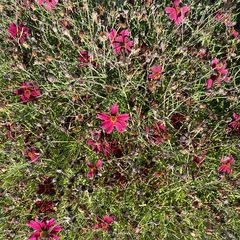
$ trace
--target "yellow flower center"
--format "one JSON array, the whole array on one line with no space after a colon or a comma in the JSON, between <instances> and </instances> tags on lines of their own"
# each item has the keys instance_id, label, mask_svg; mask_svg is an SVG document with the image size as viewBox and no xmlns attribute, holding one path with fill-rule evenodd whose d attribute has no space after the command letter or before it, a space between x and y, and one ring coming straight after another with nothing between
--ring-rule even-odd
<instances>
[{"instance_id":1,"label":"yellow flower center","mask_svg":"<svg viewBox=\"0 0 240 240\"><path fill-rule=\"evenodd\" d=\"M115 116L111 116L110 119L111 122L115 123L117 121L117 117Z\"/></svg>"}]
</instances>

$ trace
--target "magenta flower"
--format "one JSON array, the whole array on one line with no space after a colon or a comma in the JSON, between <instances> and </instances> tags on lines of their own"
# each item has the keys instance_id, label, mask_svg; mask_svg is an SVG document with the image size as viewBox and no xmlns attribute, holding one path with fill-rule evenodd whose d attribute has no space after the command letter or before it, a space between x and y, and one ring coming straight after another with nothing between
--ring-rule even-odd
<instances>
[{"instance_id":1,"label":"magenta flower","mask_svg":"<svg viewBox=\"0 0 240 240\"><path fill-rule=\"evenodd\" d=\"M26 103L35 99L40 96L41 96L41 93L38 86L34 85L32 81L28 81L30 82L22 82L21 84L21 88L15 91L14 94L19 95L21 95L21 98L20 98L22 102Z\"/></svg>"},{"instance_id":2,"label":"magenta flower","mask_svg":"<svg viewBox=\"0 0 240 240\"><path fill-rule=\"evenodd\" d=\"M240 115L236 113L233 113L233 118L234 120L230 123L230 127L233 127L231 128L239 132L240 134Z\"/></svg>"},{"instance_id":3,"label":"magenta flower","mask_svg":"<svg viewBox=\"0 0 240 240\"><path fill-rule=\"evenodd\" d=\"M88 179L89 178L93 178L98 172L98 169L102 168L103 164L103 161L102 160L98 160L96 163L96 165L92 164L91 162L87 162L86 164L90 169L90 170L87 174Z\"/></svg>"},{"instance_id":4,"label":"magenta flower","mask_svg":"<svg viewBox=\"0 0 240 240\"><path fill-rule=\"evenodd\" d=\"M109 134L114 130L114 126L118 132L123 132L124 130L127 126L126 122L129 118L129 114L126 114L128 113L118 115L118 106L117 104L113 104L111 108L111 112L110 115L102 113L99 113L96 117L104 121L101 125L102 130L103 129Z\"/></svg>"},{"instance_id":5,"label":"magenta flower","mask_svg":"<svg viewBox=\"0 0 240 240\"><path fill-rule=\"evenodd\" d=\"M113 217L105 215L103 218L103 219L98 216L97 217L97 222L98 222L95 226L96 229L99 229L100 228L105 231L108 232L110 227L110 224L115 221L115 217Z\"/></svg>"},{"instance_id":6,"label":"magenta flower","mask_svg":"<svg viewBox=\"0 0 240 240\"><path fill-rule=\"evenodd\" d=\"M40 155L41 154L37 153L35 147L30 147L26 148L24 152L24 156L26 156L30 162L31 161L33 163L37 161L39 159Z\"/></svg>"},{"instance_id":7,"label":"magenta flower","mask_svg":"<svg viewBox=\"0 0 240 240\"><path fill-rule=\"evenodd\" d=\"M214 71L214 72L211 76L209 80L208 78L207 85L207 89L213 88L212 87L214 83L215 82L219 88L221 86L221 82L223 81L228 82L230 80L228 76L227 78L228 70L226 68L226 64L224 64L221 62L216 58L215 57L212 61L211 65Z\"/></svg>"},{"instance_id":8,"label":"magenta flower","mask_svg":"<svg viewBox=\"0 0 240 240\"><path fill-rule=\"evenodd\" d=\"M128 29L123 30L118 34L116 30L114 29L112 29L109 34L109 38L112 46L115 53L118 54L123 50L124 50L126 54L129 54L131 51L134 44L133 41L129 40L130 33L128 30Z\"/></svg>"},{"instance_id":9,"label":"magenta flower","mask_svg":"<svg viewBox=\"0 0 240 240\"><path fill-rule=\"evenodd\" d=\"M173 3L174 7L166 7L165 10L166 13L169 14L169 18L174 21L176 25L180 25L183 21L185 17L186 13L190 11L190 8L185 5L183 7L179 7L180 3L180 0L175 0Z\"/></svg>"},{"instance_id":10,"label":"magenta flower","mask_svg":"<svg viewBox=\"0 0 240 240\"><path fill-rule=\"evenodd\" d=\"M231 165L234 161L234 158L230 155L227 156L222 158L221 157L221 162L222 164L218 169L219 172L222 173L226 173L231 174L232 172Z\"/></svg>"},{"instance_id":11,"label":"magenta flower","mask_svg":"<svg viewBox=\"0 0 240 240\"><path fill-rule=\"evenodd\" d=\"M30 35L30 29L27 27L23 25L25 24L21 23L18 27L16 24L12 23L10 23L8 30L8 32L11 38L17 40L18 43L23 44Z\"/></svg>"},{"instance_id":12,"label":"magenta flower","mask_svg":"<svg viewBox=\"0 0 240 240\"><path fill-rule=\"evenodd\" d=\"M155 122L152 129L146 126L145 128L147 135L147 140L156 145L160 145L161 144L166 140L168 139L169 135L167 130L165 126L165 125L160 122Z\"/></svg>"},{"instance_id":13,"label":"magenta flower","mask_svg":"<svg viewBox=\"0 0 240 240\"><path fill-rule=\"evenodd\" d=\"M80 65L80 67L84 67L89 65L90 64L91 64L96 67L97 65L96 61L93 59L95 59L95 55L91 56L89 54L87 50L81 50L80 53L79 61L83 64Z\"/></svg>"},{"instance_id":14,"label":"magenta flower","mask_svg":"<svg viewBox=\"0 0 240 240\"><path fill-rule=\"evenodd\" d=\"M92 139L88 139L86 143L90 146L91 146L93 151L94 151L98 154L103 153L105 157L108 157L110 153L112 153L116 156L122 155L121 154L121 150L118 146L118 143L116 139L110 140L112 141L107 141L104 137L102 131L92 132Z\"/></svg>"},{"instance_id":15,"label":"magenta flower","mask_svg":"<svg viewBox=\"0 0 240 240\"><path fill-rule=\"evenodd\" d=\"M232 38L237 39L239 35L239 34L233 27L229 32L231 37L234 37Z\"/></svg>"},{"instance_id":16,"label":"magenta flower","mask_svg":"<svg viewBox=\"0 0 240 240\"><path fill-rule=\"evenodd\" d=\"M226 27L230 27L234 25L233 23L230 19L230 15L227 13L223 13L220 11L218 11L215 16L215 19L220 22L224 24Z\"/></svg>"},{"instance_id":17,"label":"magenta flower","mask_svg":"<svg viewBox=\"0 0 240 240\"><path fill-rule=\"evenodd\" d=\"M162 73L162 68L161 66L153 65L151 69L152 73L150 75L149 73L149 78L157 80L160 80Z\"/></svg>"},{"instance_id":18,"label":"magenta flower","mask_svg":"<svg viewBox=\"0 0 240 240\"><path fill-rule=\"evenodd\" d=\"M59 0L38 0L38 2L40 5L44 5L47 11L48 10L52 10L57 4Z\"/></svg>"},{"instance_id":19,"label":"magenta flower","mask_svg":"<svg viewBox=\"0 0 240 240\"><path fill-rule=\"evenodd\" d=\"M36 219L37 220L31 220L27 225L35 230L32 234L30 238L27 240L34 240L49 239L47 240L56 239L60 239L60 235L59 237L58 234L61 230L62 232L62 227L59 225L55 225L55 218L54 220L53 218L48 221L40 221Z\"/></svg>"}]
</instances>

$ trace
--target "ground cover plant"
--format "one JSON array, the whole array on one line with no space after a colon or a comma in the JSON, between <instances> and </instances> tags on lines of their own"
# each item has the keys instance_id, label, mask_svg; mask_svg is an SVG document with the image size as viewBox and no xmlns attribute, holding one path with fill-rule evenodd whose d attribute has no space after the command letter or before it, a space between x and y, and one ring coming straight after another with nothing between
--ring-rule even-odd
<instances>
[{"instance_id":1,"label":"ground cover plant","mask_svg":"<svg viewBox=\"0 0 240 240\"><path fill-rule=\"evenodd\" d=\"M101 0L34 0L0 0L1 21L0 30L0 129L0 218L0 240L15 239L65 239L70 240L93 239L137 239L141 240L180 239L239 239L240 233L240 100L240 50L240 1L201 0L162 0L121 0L117 1Z\"/></svg>"}]
</instances>

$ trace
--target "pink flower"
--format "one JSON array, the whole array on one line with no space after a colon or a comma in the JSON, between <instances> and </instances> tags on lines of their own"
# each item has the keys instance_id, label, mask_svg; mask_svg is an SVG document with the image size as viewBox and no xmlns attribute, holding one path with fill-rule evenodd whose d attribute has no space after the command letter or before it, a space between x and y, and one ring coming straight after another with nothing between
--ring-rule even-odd
<instances>
[{"instance_id":1,"label":"pink flower","mask_svg":"<svg viewBox=\"0 0 240 240\"><path fill-rule=\"evenodd\" d=\"M220 22L224 24L226 27L230 27L233 26L233 23L230 19L230 15L227 13L223 13L220 11L218 11L215 16L215 19Z\"/></svg>"},{"instance_id":2,"label":"pink flower","mask_svg":"<svg viewBox=\"0 0 240 240\"><path fill-rule=\"evenodd\" d=\"M231 174L232 172L231 165L234 161L234 158L230 155L227 156L222 158L221 157L221 162L222 164L218 169L219 172L222 173L226 173Z\"/></svg>"},{"instance_id":3,"label":"pink flower","mask_svg":"<svg viewBox=\"0 0 240 240\"><path fill-rule=\"evenodd\" d=\"M152 73L150 75L149 73L149 78L157 80L160 80L162 73L162 68L161 66L153 65L151 69Z\"/></svg>"},{"instance_id":4,"label":"pink flower","mask_svg":"<svg viewBox=\"0 0 240 240\"><path fill-rule=\"evenodd\" d=\"M118 106L117 104L113 104L111 108L111 112L110 115L102 113L99 113L96 117L104 121L101 125L102 130L103 129L109 134L114 130L114 126L118 132L123 132L124 130L127 126L126 122L129 118L129 114L125 113L125 114L116 115L118 114Z\"/></svg>"},{"instance_id":5,"label":"pink flower","mask_svg":"<svg viewBox=\"0 0 240 240\"><path fill-rule=\"evenodd\" d=\"M91 56L89 54L87 50L81 50L80 53L79 61L83 64L79 65L82 67L89 66L87 65L91 64L96 67L97 65L95 59L94 61L95 55Z\"/></svg>"},{"instance_id":6,"label":"pink flower","mask_svg":"<svg viewBox=\"0 0 240 240\"><path fill-rule=\"evenodd\" d=\"M11 38L16 40L21 44L23 44L30 35L30 29L27 27L22 24L24 23L22 23L18 26L13 23L10 23L8 31L10 35Z\"/></svg>"},{"instance_id":7,"label":"pink flower","mask_svg":"<svg viewBox=\"0 0 240 240\"><path fill-rule=\"evenodd\" d=\"M37 220L31 220L27 225L35 230L32 234L30 238L27 240L34 240L49 239L47 240L56 239L60 239L60 236L56 235L62 230L62 227L59 225L55 225L55 218L54 220L53 218L48 221L40 221L36 219Z\"/></svg>"},{"instance_id":8,"label":"pink flower","mask_svg":"<svg viewBox=\"0 0 240 240\"><path fill-rule=\"evenodd\" d=\"M94 177L94 174L95 176L98 172L98 169L102 168L103 164L103 161L102 160L98 160L96 163L96 165L94 165L90 162L87 162L86 164L90 169L91 170L87 173L87 177L90 178Z\"/></svg>"},{"instance_id":9,"label":"pink flower","mask_svg":"<svg viewBox=\"0 0 240 240\"><path fill-rule=\"evenodd\" d=\"M38 3L41 5L45 5L46 10L52 10L57 4L59 0L38 0Z\"/></svg>"},{"instance_id":10,"label":"pink flower","mask_svg":"<svg viewBox=\"0 0 240 240\"><path fill-rule=\"evenodd\" d=\"M190 11L190 8L185 5L183 7L179 7L180 1L181 0L175 0L173 3L174 7L166 7L165 10L166 13L169 14L169 18L174 21L176 25L180 25L183 21L185 17L186 13Z\"/></svg>"},{"instance_id":11,"label":"pink flower","mask_svg":"<svg viewBox=\"0 0 240 240\"><path fill-rule=\"evenodd\" d=\"M163 143L164 141L168 139L169 135L165 126L165 125L160 122L155 122L152 129L146 126L145 129L147 133L147 140L155 144L155 145L159 145Z\"/></svg>"},{"instance_id":12,"label":"pink flower","mask_svg":"<svg viewBox=\"0 0 240 240\"><path fill-rule=\"evenodd\" d=\"M236 113L233 113L233 118L234 120L230 123L230 127L232 127L232 128L240 133L240 115Z\"/></svg>"},{"instance_id":13,"label":"pink flower","mask_svg":"<svg viewBox=\"0 0 240 240\"><path fill-rule=\"evenodd\" d=\"M214 72L211 76L209 80L208 78L207 85L207 89L210 89L213 85L214 81L216 83L219 88L221 86L222 81L228 82L230 80L228 76L227 78L228 70L226 68L226 64L224 64L221 62L215 57L212 61L211 63L212 69L213 67Z\"/></svg>"},{"instance_id":14,"label":"pink flower","mask_svg":"<svg viewBox=\"0 0 240 240\"><path fill-rule=\"evenodd\" d=\"M239 34L234 28L229 31L231 37L235 38L234 39L238 38Z\"/></svg>"},{"instance_id":15,"label":"pink flower","mask_svg":"<svg viewBox=\"0 0 240 240\"><path fill-rule=\"evenodd\" d=\"M125 50L125 53L129 54L131 51L134 44L133 41L129 40L130 33L128 30L128 29L123 30L118 34L116 30L114 29L112 29L109 34L109 38L112 46L115 53L118 54L123 50Z\"/></svg>"},{"instance_id":16,"label":"pink flower","mask_svg":"<svg viewBox=\"0 0 240 240\"><path fill-rule=\"evenodd\" d=\"M30 82L22 82L21 84L21 88L15 91L14 94L19 95L21 95L21 101L25 103L35 99L36 98L42 95L41 94L41 93L38 86L34 85L32 81L28 81Z\"/></svg>"},{"instance_id":17,"label":"pink flower","mask_svg":"<svg viewBox=\"0 0 240 240\"><path fill-rule=\"evenodd\" d=\"M96 230L97 229L101 228L103 230L107 232L109 231L110 225L113 221L114 223L115 217L113 217L105 215L102 220L99 216L97 216L97 220L98 224L95 225Z\"/></svg>"},{"instance_id":18,"label":"pink flower","mask_svg":"<svg viewBox=\"0 0 240 240\"><path fill-rule=\"evenodd\" d=\"M33 163L37 161L39 159L40 155L41 154L37 153L35 147L29 147L31 148L26 148L24 152L24 156L26 156L30 162L31 161Z\"/></svg>"},{"instance_id":19,"label":"pink flower","mask_svg":"<svg viewBox=\"0 0 240 240\"><path fill-rule=\"evenodd\" d=\"M108 141L104 138L102 131L92 132L92 139L88 139L87 142L88 145L92 147L92 150L96 152L98 154L103 153L105 157L108 157L110 153L112 153L116 156L118 156L122 154L121 150L118 146L117 140L115 139Z\"/></svg>"}]
</instances>

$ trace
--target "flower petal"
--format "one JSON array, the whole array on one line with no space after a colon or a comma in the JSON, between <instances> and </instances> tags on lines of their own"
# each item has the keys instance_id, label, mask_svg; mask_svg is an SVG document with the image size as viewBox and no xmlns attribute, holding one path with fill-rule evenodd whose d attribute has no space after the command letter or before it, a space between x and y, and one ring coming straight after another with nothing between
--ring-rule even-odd
<instances>
[{"instance_id":1,"label":"flower petal","mask_svg":"<svg viewBox=\"0 0 240 240\"><path fill-rule=\"evenodd\" d=\"M113 104L111 108L111 115L115 115L119 112L118 111L119 108L117 104Z\"/></svg>"},{"instance_id":2,"label":"flower petal","mask_svg":"<svg viewBox=\"0 0 240 240\"><path fill-rule=\"evenodd\" d=\"M103 113L99 113L97 116L98 119L105 120L105 121L110 119L110 116L106 114Z\"/></svg>"}]
</instances>

